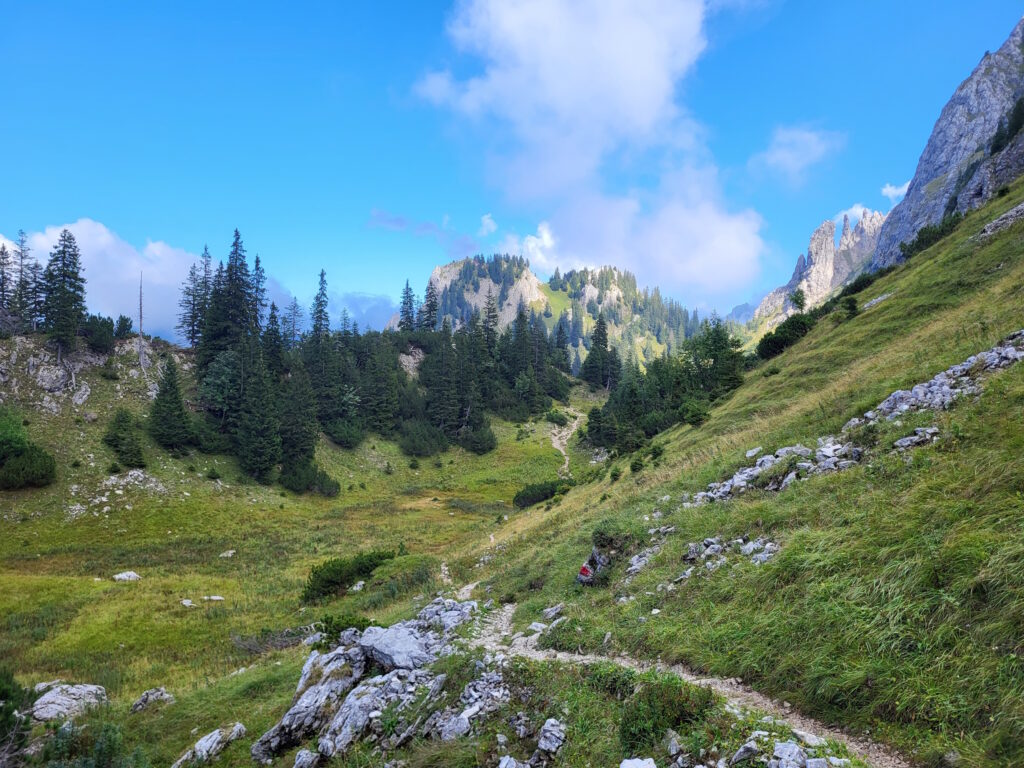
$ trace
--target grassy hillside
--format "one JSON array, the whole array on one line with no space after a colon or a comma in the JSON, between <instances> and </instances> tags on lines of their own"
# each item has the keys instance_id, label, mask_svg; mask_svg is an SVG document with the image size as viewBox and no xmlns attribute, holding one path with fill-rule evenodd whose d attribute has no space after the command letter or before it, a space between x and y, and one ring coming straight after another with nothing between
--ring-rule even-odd
<instances>
[{"instance_id":1,"label":"grassy hillside","mask_svg":"<svg viewBox=\"0 0 1024 768\"><path fill-rule=\"evenodd\" d=\"M145 384L128 376L134 357L123 355L118 383L85 373L93 392L77 414L67 402L59 416L28 408L29 433L58 456L58 483L44 490L5 495L0 531L0 652L26 683L57 677L109 686L113 705L94 717L123 723L130 744L145 744L155 765L171 761L201 733L239 718L255 738L288 707L307 648L282 646L282 630L308 624L325 612L359 611L383 623L412 614L434 591L480 581L474 595L516 604L515 625L523 629L550 605L564 601L569 621L545 639L552 647L686 663L699 671L742 680L823 719L876 735L928 765L955 749L966 765L1024 765L1024 365L988 377L982 395L941 414L920 414L878 430L872 459L839 475L818 476L773 496L755 491L728 503L683 509L679 499L747 464L744 451L758 445L768 450L838 431L846 420L1024 326L1024 227L1019 225L984 243L972 238L986 222L1024 200L1024 184L968 217L955 233L859 294L860 304L889 292L892 296L847 321L825 316L801 342L747 374L745 383L699 428L683 426L654 438L661 454L634 473L624 455L553 503L516 513L508 502L522 484L554 476L563 459L550 445L550 424L497 424L499 451L480 458L457 450L412 469L393 445L372 438L352 453L321 444L318 459L343 485L341 497L321 500L245 483L230 460L197 455L175 460L148 444L149 473L164 491L127 486L69 520L70 505L99 498L110 459L99 438L115 404L143 411ZM558 758L562 765L610 765L621 753L611 734L623 708L575 671L534 662L517 672L550 710L564 713L573 747ZM316 607L303 606L298 598L309 568L329 556L404 543L409 552L372 579L369 589ZM627 586L621 559L604 587L582 588L574 580L596 528L609 523L635 535L633 549L643 546L651 525L676 525L660 554ZM762 567L735 558L728 566L665 589L684 569L687 543L709 536L764 536L782 545L780 554ZM402 754L414 765L470 764L488 752L487 733L439 752L435 744L414 744ZM902 456L888 453L892 440L931 422L942 429L938 443ZM129 717L126 709L142 689L165 684L179 703ZM583 446L570 442L570 467L579 480L595 471ZM247 737L223 754L222 765L249 765ZM140 582L115 585L110 575L129 568L140 573ZM585 411L591 397L577 390L573 406ZM356 754L348 765L374 765L372 756ZM440 581L444 561L453 584ZM212 465L222 481L206 479Z\"/></svg>"},{"instance_id":2,"label":"grassy hillside","mask_svg":"<svg viewBox=\"0 0 1024 768\"><path fill-rule=\"evenodd\" d=\"M23 362L40 344L36 340L0 340L0 360L8 360L18 343L21 365L8 366L16 377L5 390L5 400L27 420L29 434L56 456L58 481L46 489L3 493L0 503L0 656L27 684L57 678L105 685L119 717L142 691L162 684L180 700L147 730L145 717L131 720L132 737L151 746L155 764L173 761L185 747L193 727L216 727L225 716L241 718L251 730L265 725L291 697L297 672L308 651L285 631L304 627L326 614L357 612L384 624L408 615L443 586L440 564L454 555L484 550L492 534L520 525L524 514L511 505L513 494L529 481L554 478L564 459L551 444L552 425L542 421L523 425L495 422L498 450L481 457L457 448L414 465L392 443L371 437L352 452L321 442L317 461L343 485L337 499L297 494L247 481L231 458L197 454L175 459L146 438L147 467L141 484L107 472L114 455L100 440L115 407L127 407L144 420L148 406L147 386L130 343L114 357L118 380L102 377L100 367L87 367L77 378L92 390L81 407L64 398L59 415L31 406L42 397ZM397 549L402 544L409 553L380 569L366 590L314 606L303 605L299 597L310 568L328 558L373 548ZM461 585L473 574L452 559L450 578ZM142 579L133 583L113 583L113 574L134 569ZM586 471L587 459L572 447L571 469ZM576 391L571 401L582 410L593 400L589 393ZM190 598L198 607L183 607L181 600ZM203 596L221 596L224 601L204 601Z\"/></svg>"},{"instance_id":3,"label":"grassy hillside","mask_svg":"<svg viewBox=\"0 0 1024 768\"><path fill-rule=\"evenodd\" d=\"M916 416L877 434L879 451L871 461L841 475L814 478L777 495L754 493L727 504L681 509L679 494L697 491L746 464L743 451L759 445L769 450L838 431L846 420L877 404L890 392L924 380L1024 326L1024 229L1015 227L982 244L973 238L983 224L1024 200L1020 183L1011 195L969 215L957 232L858 295L861 303L889 292L893 296L846 322L826 318L799 344L748 374L745 384L701 428L681 427L654 439L665 451L654 464L632 475L628 456L614 463L622 476L572 491L554 514L509 543L508 553L486 583L505 600L518 602L517 623L527 624L546 606L566 600L573 622L551 640L556 648L600 650L609 631L611 650L690 664L703 672L736 677L833 721L871 730L928 762L954 748L971 764L1006 765L1024 763L1024 548L1024 367L992 376L978 401L965 401L946 414ZM631 585L623 587L621 562L606 588L586 589L574 584L575 569L589 553L591 533L605 519L639 532L653 525L674 525L679 530ZM747 563L693 579L669 593L662 588L685 569L686 542L715 536L766 535L783 546L780 555L760 568ZM917 425L934 422L943 430L939 443L905 457L887 454L886 447ZM657 523L648 522L656 507L665 514Z\"/></svg>"}]
</instances>

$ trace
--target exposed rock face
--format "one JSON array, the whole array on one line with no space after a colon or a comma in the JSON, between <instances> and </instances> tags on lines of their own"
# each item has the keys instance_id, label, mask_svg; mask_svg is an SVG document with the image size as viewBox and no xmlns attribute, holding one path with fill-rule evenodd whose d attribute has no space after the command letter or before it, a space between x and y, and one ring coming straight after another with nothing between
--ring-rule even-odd
<instances>
[{"instance_id":1,"label":"exposed rock face","mask_svg":"<svg viewBox=\"0 0 1024 768\"><path fill-rule=\"evenodd\" d=\"M328 757L344 754L354 742L379 725L380 713L390 705L401 711L422 695L436 700L444 680L424 667L448 650L450 631L469 620L478 609L475 601L459 602L440 598L425 607L415 619L395 624L388 628L369 627L362 632L352 628L340 633L337 647L328 653L312 652L303 669L292 706L281 720L252 745L251 756L258 762L269 763L282 752L319 734L318 755ZM466 687L460 704L465 709L437 712L425 723L417 720L389 737L392 748L418 734L452 739L468 732L473 718L492 709L494 703L509 698L499 676L486 674ZM385 672L368 678L366 672L375 664Z\"/></svg>"},{"instance_id":2,"label":"exposed rock face","mask_svg":"<svg viewBox=\"0 0 1024 768\"><path fill-rule=\"evenodd\" d=\"M957 89L940 114L920 159L906 196L891 212L882 231L871 269L881 268L902 260L899 244L913 240L920 227L940 222L946 213L974 208L989 199L1000 186L1008 183L1024 172L1024 135L1019 135L994 157L989 152L990 143L1002 120L1024 93L1024 20L1021 20L999 50L985 55L972 73Z\"/></svg>"},{"instance_id":3,"label":"exposed rock face","mask_svg":"<svg viewBox=\"0 0 1024 768\"><path fill-rule=\"evenodd\" d=\"M875 251L879 236L886 218L884 214L874 211L866 211L852 229L848 216L844 216L843 227L838 247L835 243L835 223L831 220L823 222L812 235L806 256L799 257L790 281L767 295L754 313L754 319L767 319L766 327L773 327L798 310L787 297L798 289L804 291L807 309L820 304L833 292L863 272Z\"/></svg>"},{"instance_id":4,"label":"exposed rock face","mask_svg":"<svg viewBox=\"0 0 1024 768\"><path fill-rule=\"evenodd\" d=\"M66 720L106 701L107 697L105 689L97 685L73 685L65 684L60 681L36 685L35 691L41 694L33 706L32 715L33 719L39 722L46 722L56 720Z\"/></svg>"}]
</instances>

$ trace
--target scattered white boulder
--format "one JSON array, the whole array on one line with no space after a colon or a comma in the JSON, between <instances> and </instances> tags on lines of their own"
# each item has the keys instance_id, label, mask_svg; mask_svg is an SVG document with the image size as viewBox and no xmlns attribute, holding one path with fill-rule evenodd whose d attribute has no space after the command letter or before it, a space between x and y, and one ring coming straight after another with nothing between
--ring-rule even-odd
<instances>
[{"instance_id":1,"label":"scattered white boulder","mask_svg":"<svg viewBox=\"0 0 1024 768\"><path fill-rule=\"evenodd\" d=\"M180 603L183 607L190 608L197 607L195 603L190 599L186 598L181 600Z\"/></svg>"},{"instance_id":2,"label":"scattered white boulder","mask_svg":"<svg viewBox=\"0 0 1024 768\"><path fill-rule=\"evenodd\" d=\"M135 572L130 570L115 574L112 579L116 582L131 582L140 581L140 576Z\"/></svg>"},{"instance_id":3,"label":"scattered white boulder","mask_svg":"<svg viewBox=\"0 0 1024 768\"><path fill-rule=\"evenodd\" d=\"M175 703L175 698L163 686L145 691L141 695L132 705L130 709L130 713L137 713L143 711L151 705L158 702L163 702L167 704L171 704Z\"/></svg>"},{"instance_id":4,"label":"scattered white boulder","mask_svg":"<svg viewBox=\"0 0 1024 768\"><path fill-rule=\"evenodd\" d=\"M58 680L37 685L34 690L41 694L34 704L31 717L38 722L46 722L58 720L67 720L107 701L106 689L101 686L86 684L71 685Z\"/></svg>"},{"instance_id":5,"label":"scattered white boulder","mask_svg":"<svg viewBox=\"0 0 1024 768\"><path fill-rule=\"evenodd\" d=\"M232 558L236 554L236 550L230 549L220 553L219 557L226 559Z\"/></svg>"},{"instance_id":6,"label":"scattered white boulder","mask_svg":"<svg viewBox=\"0 0 1024 768\"><path fill-rule=\"evenodd\" d=\"M236 722L233 726L218 729L207 734L198 740L193 747L188 750L173 764L171 768L180 768L188 764L208 762L220 754L230 743L243 737L246 733L245 727L240 723Z\"/></svg>"},{"instance_id":7,"label":"scattered white boulder","mask_svg":"<svg viewBox=\"0 0 1024 768\"><path fill-rule=\"evenodd\" d=\"M656 762L651 758L632 758L621 761L619 768L657 768Z\"/></svg>"}]
</instances>

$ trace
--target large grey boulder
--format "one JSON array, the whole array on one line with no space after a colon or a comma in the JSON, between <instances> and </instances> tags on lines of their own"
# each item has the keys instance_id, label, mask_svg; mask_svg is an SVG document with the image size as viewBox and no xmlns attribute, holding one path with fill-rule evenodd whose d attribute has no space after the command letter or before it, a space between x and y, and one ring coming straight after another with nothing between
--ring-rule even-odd
<instances>
[{"instance_id":1,"label":"large grey boulder","mask_svg":"<svg viewBox=\"0 0 1024 768\"><path fill-rule=\"evenodd\" d=\"M365 658L361 648L356 647L340 648L325 654L314 650L306 661L292 705L279 722L259 738L251 747L252 759L269 764L277 754L298 744L311 737L328 722L331 713L344 698L363 675L365 671Z\"/></svg>"},{"instance_id":2,"label":"large grey boulder","mask_svg":"<svg viewBox=\"0 0 1024 768\"><path fill-rule=\"evenodd\" d=\"M803 749L793 741L777 742L774 747L773 755L773 759L777 761L778 768L806 768L807 756Z\"/></svg>"},{"instance_id":3,"label":"large grey boulder","mask_svg":"<svg viewBox=\"0 0 1024 768\"><path fill-rule=\"evenodd\" d=\"M360 646L369 658L381 665L387 672L397 668L406 669L416 669L434 660L435 656L430 649L431 644L430 639L410 626L402 625L395 625L386 629L378 627L368 627L360 640Z\"/></svg>"},{"instance_id":4,"label":"large grey boulder","mask_svg":"<svg viewBox=\"0 0 1024 768\"><path fill-rule=\"evenodd\" d=\"M107 701L107 694L102 686L86 684L73 685L55 681L37 685L35 691L41 694L34 704L31 715L35 721L44 722L69 719Z\"/></svg>"},{"instance_id":5,"label":"large grey boulder","mask_svg":"<svg viewBox=\"0 0 1024 768\"><path fill-rule=\"evenodd\" d=\"M245 736L246 730L241 723L236 722L233 725L212 731L201 738L174 763L171 768L180 768L185 765L208 762L216 757L232 742Z\"/></svg>"},{"instance_id":6,"label":"large grey boulder","mask_svg":"<svg viewBox=\"0 0 1024 768\"><path fill-rule=\"evenodd\" d=\"M541 729L538 742L538 750L552 756L557 753L565 741L566 737L565 727L561 722L556 719L551 718L546 720Z\"/></svg>"}]
</instances>

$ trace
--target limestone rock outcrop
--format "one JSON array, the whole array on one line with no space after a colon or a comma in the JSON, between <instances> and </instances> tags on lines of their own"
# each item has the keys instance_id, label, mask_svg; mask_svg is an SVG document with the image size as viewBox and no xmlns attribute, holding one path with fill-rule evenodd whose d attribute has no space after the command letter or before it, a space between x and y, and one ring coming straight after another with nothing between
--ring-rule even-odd
<instances>
[{"instance_id":1,"label":"limestone rock outcrop","mask_svg":"<svg viewBox=\"0 0 1024 768\"><path fill-rule=\"evenodd\" d=\"M991 143L1001 123L1024 93L1024 22L1023 18L996 53L986 53L969 77L961 83L943 109L921 156L905 197L891 212L882 230L871 268L880 268L901 261L900 243L912 241L921 227L938 223L949 213L975 208L993 196L1000 187L1011 182L1024 172L1024 133L1018 134L1000 151L991 153Z\"/></svg>"},{"instance_id":2,"label":"limestone rock outcrop","mask_svg":"<svg viewBox=\"0 0 1024 768\"><path fill-rule=\"evenodd\" d=\"M767 295L754 313L755 320L762 320L769 330L797 310L788 297L798 289L804 292L807 309L820 304L834 292L863 272L870 262L886 218L880 211L865 211L855 226L851 227L849 217L845 215L838 247L835 238L835 221L824 221L812 234L806 256L800 255L790 281Z\"/></svg>"}]
</instances>

